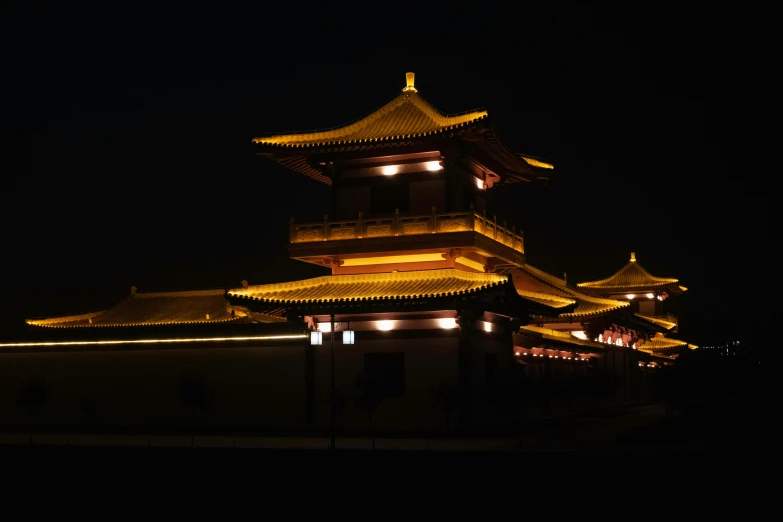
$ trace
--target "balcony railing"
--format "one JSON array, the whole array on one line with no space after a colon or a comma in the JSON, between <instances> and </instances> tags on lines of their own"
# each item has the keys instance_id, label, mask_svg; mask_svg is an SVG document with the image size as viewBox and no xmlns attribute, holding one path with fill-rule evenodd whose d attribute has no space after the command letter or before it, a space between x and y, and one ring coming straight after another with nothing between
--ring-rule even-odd
<instances>
[{"instance_id":1,"label":"balcony railing","mask_svg":"<svg viewBox=\"0 0 783 522\"><path fill-rule=\"evenodd\" d=\"M290 227L290 243L301 243L381 237L389 237L474 231L511 248L520 253L524 253L524 245L522 233L516 231L514 227L509 229L497 223L497 218L489 219L484 215L471 210L467 212L447 213L432 213L428 215L408 216L401 216L397 210L392 217L364 219L361 212L356 220L340 221L330 221L326 215L323 222L295 224L292 217Z\"/></svg>"}]
</instances>

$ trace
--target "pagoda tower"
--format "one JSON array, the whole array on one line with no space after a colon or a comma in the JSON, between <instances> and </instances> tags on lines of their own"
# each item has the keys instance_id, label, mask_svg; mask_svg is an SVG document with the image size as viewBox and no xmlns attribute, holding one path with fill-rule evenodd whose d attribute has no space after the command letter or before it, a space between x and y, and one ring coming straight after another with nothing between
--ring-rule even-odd
<instances>
[{"instance_id":1,"label":"pagoda tower","mask_svg":"<svg viewBox=\"0 0 783 522\"><path fill-rule=\"evenodd\" d=\"M469 272L493 273L504 267L523 266L525 261L522 231L486 212L486 191L499 184L531 181L548 178L552 165L510 151L499 139L487 111L479 110L452 116L442 114L419 95L414 83L414 73L406 73L406 86L395 98L371 114L349 125L326 131L258 137L253 140L256 153L332 187L331 212L319 223L300 223L291 219L289 257L331 268L333 275L382 272L446 269L457 269Z\"/></svg>"}]
</instances>

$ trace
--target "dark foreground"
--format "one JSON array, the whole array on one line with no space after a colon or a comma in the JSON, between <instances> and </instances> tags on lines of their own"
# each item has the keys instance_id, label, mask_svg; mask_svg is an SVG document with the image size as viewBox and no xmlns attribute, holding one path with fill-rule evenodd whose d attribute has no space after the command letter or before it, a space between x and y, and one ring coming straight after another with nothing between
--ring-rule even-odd
<instances>
[{"instance_id":1,"label":"dark foreground","mask_svg":"<svg viewBox=\"0 0 783 522\"><path fill-rule=\"evenodd\" d=\"M758 414L734 410L703 412L668 411L661 404L648 404L617 409L589 415L540 422L526 426L514 435L445 438L377 437L374 442L369 436L337 437L336 451L329 451L329 437L265 437L217 435L178 436L56 433L36 434L12 433L0 434L0 453L4 460L24 456L63 458L108 458L133 461L201 460L240 458L244 460L291 462L337 458L343 460L360 459L370 456L375 459L449 459L454 457L508 460L512 458L529 459L541 456L615 455L632 457L701 456L722 459L746 456L763 448L762 439L768 434L759 428Z\"/></svg>"}]
</instances>

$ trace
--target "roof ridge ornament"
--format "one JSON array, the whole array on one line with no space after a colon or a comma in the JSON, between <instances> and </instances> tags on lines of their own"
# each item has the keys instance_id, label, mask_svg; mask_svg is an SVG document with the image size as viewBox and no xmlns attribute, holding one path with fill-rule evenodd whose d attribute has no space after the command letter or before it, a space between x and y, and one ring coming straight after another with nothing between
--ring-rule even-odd
<instances>
[{"instance_id":1,"label":"roof ridge ornament","mask_svg":"<svg viewBox=\"0 0 783 522\"><path fill-rule=\"evenodd\" d=\"M415 72L406 72L406 87L401 92L418 92L414 86L415 76Z\"/></svg>"},{"instance_id":2,"label":"roof ridge ornament","mask_svg":"<svg viewBox=\"0 0 783 522\"><path fill-rule=\"evenodd\" d=\"M633 252L631 253L630 262L636 262L636 259L635 252Z\"/></svg>"}]
</instances>

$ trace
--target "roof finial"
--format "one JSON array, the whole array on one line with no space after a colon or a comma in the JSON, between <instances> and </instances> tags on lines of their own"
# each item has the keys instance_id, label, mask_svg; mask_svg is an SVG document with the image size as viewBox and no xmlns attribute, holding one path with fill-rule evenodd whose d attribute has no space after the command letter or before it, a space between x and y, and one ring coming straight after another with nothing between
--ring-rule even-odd
<instances>
[{"instance_id":1,"label":"roof finial","mask_svg":"<svg viewBox=\"0 0 783 522\"><path fill-rule=\"evenodd\" d=\"M411 72L407 72L406 75L406 86L403 90L403 92L417 92L417 89L414 87L415 73Z\"/></svg>"},{"instance_id":2,"label":"roof finial","mask_svg":"<svg viewBox=\"0 0 783 522\"><path fill-rule=\"evenodd\" d=\"M630 262L636 262L635 252L632 252L631 255Z\"/></svg>"}]
</instances>

